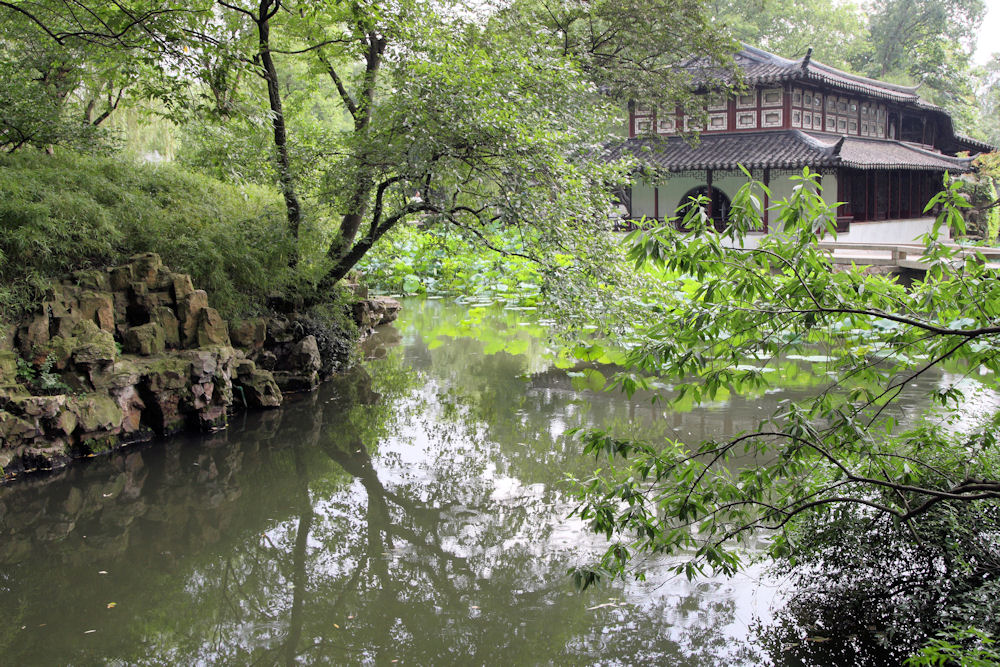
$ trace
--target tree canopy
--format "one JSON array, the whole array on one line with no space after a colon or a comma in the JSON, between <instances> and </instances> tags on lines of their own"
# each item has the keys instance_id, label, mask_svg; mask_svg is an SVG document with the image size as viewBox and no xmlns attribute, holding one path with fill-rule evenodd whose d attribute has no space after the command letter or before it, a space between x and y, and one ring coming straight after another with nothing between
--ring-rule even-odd
<instances>
[{"instance_id":1,"label":"tree canopy","mask_svg":"<svg viewBox=\"0 0 1000 667\"><path fill-rule=\"evenodd\" d=\"M599 569L576 571L580 584L591 583L604 571L624 575L652 553L686 554L676 569L691 576L708 567L730 573L745 564L746 548L763 539L766 554L794 569L807 593L825 590L835 609L852 608L852 624L895 628L900 634L884 641L904 658L934 631L958 622L996 633L996 605L978 601L990 598L998 568L996 500L1000 497L1000 459L997 454L996 374L999 370L1000 297L992 269L980 254L964 254L939 239L939 227L963 228L961 210L968 206L953 181L926 208L940 208L935 228L925 239L926 277L906 287L893 277L866 274L859 266L837 271L817 242L822 234L834 234L834 212L818 195L817 177L806 169L789 199L775 202L778 232L764 236L757 248L743 246L746 233L761 227L760 209L766 187L751 180L733 199L731 225L723 235L714 233L702 200L682 211L684 232L672 224L633 235L631 255L637 266L653 265L667 271L668 280L651 306L658 320L641 335L619 384L627 391L652 387L652 377L672 383L658 400L710 402L718 395L762 396L783 373L778 368L789 359L816 365L829 382L801 400L786 400L754 430L719 435L703 442L634 442L596 429L581 434L587 450L611 462L591 478L579 480L580 515L613 541ZM818 616L818 594L804 608ZM927 597L906 592L911 587L935 591ZM932 405L911 404L920 391ZM869 600L861 609L850 606L859 595ZM841 610L818 624L827 628Z\"/></svg>"},{"instance_id":2,"label":"tree canopy","mask_svg":"<svg viewBox=\"0 0 1000 667\"><path fill-rule=\"evenodd\" d=\"M851 1L756 0L752 2L714 0L717 21L727 24L736 38L790 58L802 57L811 46L816 59L833 66L877 79L920 86L920 95L950 111L961 130L987 139L979 126L980 119L987 120L989 116L979 110L975 96L983 78L971 60L986 7L983 0L880 0L870 3Z\"/></svg>"},{"instance_id":3,"label":"tree canopy","mask_svg":"<svg viewBox=\"0 0 1000 667\"><path fill-rule=\"evenodd\" d=\"M519 226L538 261L553 269L556 255L583 256L595 237L571 232L604 226L611 203L609 186L622 179L622 171L599 160L602 144L616 134L627 100L641 97L672 105L690 98L690 74L678 65L696 57L714 69L730 65L734 44L710 24L702 0L645 3L611 0L585 4L555 1L510 3L500 9L454 1L429 4L410 0L394 3L299 2L295 0L168 2L67 3L62 0L37 0L0 4L0 16L25 37L19 41L46 45L48 56L64 49L79 50L66 87L91 125L128 90L157 99L171 117L217 127L223 150L242 148L247 153L213 158L214 162L260 163L260 149L269 143L270 167L248 167L248 173L268 176L283 192L290 232L300 243L288 262L302 265L308 279L324 287L343 277L385 233L403 221L451 224L491 247L490 236L499 227ZM69 95L48 87L38 93L55 115L67 107ZM53 143L40 129L15 134L6 146ZM4 65L38 79L39 67L26 69L9 54ZM8 96L15 97L27 83L10 81ZM144 68L133 76L119 64L128 62ZM24 116L44 128L52 125L26 112Z\"/></svg>"}]
</instances>

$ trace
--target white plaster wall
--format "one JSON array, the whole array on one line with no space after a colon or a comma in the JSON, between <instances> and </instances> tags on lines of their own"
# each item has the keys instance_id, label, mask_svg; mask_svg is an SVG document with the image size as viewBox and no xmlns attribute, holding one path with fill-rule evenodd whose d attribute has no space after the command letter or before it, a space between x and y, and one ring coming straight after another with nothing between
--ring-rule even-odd
<instances>
[{"instance_id":1,"label":"white plaster wall","mask_svg":"<svg viewBox=\"0 0 1000 667\"><path fill-rule=\"evenodd\" d=\"M659 180L659 209L660 217L671 217L676 215L676 210L682 203L682 199L691 189L708 184L704 176L675 176ZM720 190L731 199L739 187L745 183L745 179L742 175L736 176L715 173L713 177L713 188Z\"/></svg>"},{"instance_id":2,"label":"white plaster wall","mask_svg":"<svg viewBox=\"0 0 1000 667\"><path fill-rule=\"evenodd\" d=\"M849 232L839 234L837 240L841 242L856 243L911 243L931 230L933 218L915 218L917 219L862 222L851 223ZM685 175L664 179L659 182L659 217L675 216L675 210L684 195L692 189L707 184L704 176L689 176ZM654 217L654 198L653 185L643 183L633 186L633 214L637 219L643 215L650 218ZM731 201L739 188L746 183L746 177L740 172L715 172L713 176L713 187L722 191ZM789 178L794 172L781 172L773 175L769 186L771 193L770 203L791 197L795 183ZM822 195L825 202L831 206L837 202L837 178L835 174L824 174L822 180ZM749 248L756 247L762 235L752 233L744 240L744 246ZM772 224L777 214L772 210L769 216ZM943 229L941 236L948 239L948 231Z\"/></svg>"},{"instance_id":3,"label":"white plaster wall","mask_svg":"<svg viewBox=\"0 0 1000 667\"><path fill-rule=\"evenodd\" d=\"M673 177L666 181L661 181L660 187L660 208L662 217L672 217L677 215L677 209L681 203L681 198L692 189L705 184L706 182L704 178L685 176Z\"/></svg>"},{"instance_id":4,"label":"white plaster wall","mask_svg":"<svg viewBox=\"0 0 1000 667\"><path fill-rule=\"evenodd\" d=\"M674 214L674 210L681 202L681 198L693 188L707 184L705 177L683 176L660 181L659 190L660 215ZM736 193L748 180L741 172L714 172L713 177L713 188L720 190L732 201ZM769 187L771 191L771 201L787 198L792 194L794 183L789 179L790 173L782 173L772 178ZM823 199L831 205L837 202L837 180L835 175L828 174L823 176Z\"/></svg>"},{"instance_id":5,"label":"white plaster wall","mask_svg":"<svg viewBox=\"0 0 1000 667\"><path fill-rule=\"evenodd\" d=\"M771 193L771 202L789 198L792 194L794 187L798 182L791 180L790 176L794 174L787 172L781 172L779 176L773 174L769 186ZM838 189L837 182L837 178L835 174L824 174L822 178L821 187L822 198L829 205L834 205L837 201L837 195ZM800 174L802 171L796 171L795 174Z\"/></svg>"},{"instance_id":6,"label":"white plaster wall","mask_svg":"<svg viewBox=\"0 0 1000 667\"><path fill-rule=\"evenodd\" d=\"M632 187L631 199L632 209L632 217L637 220L643 217L654 218L654 191L652 186L644 183L635 183Z\"/></svg>"},{"instance_id":7,"label":"white plaster wall","mask_svg":"<svg viewBox=\"0 0 1000 667\"><path fill-rule=\"evenodd\" d=\"M934 218L927 217L903 220L897 220L858 222L851 223L848 233L840 233L837 238L837 242L854 243L894 244L920 242L918 238L930 232L934 222ZM949 239L949 233L947 229L941 229L938 236L943 239Z\"/></svg>"}]
</instances>

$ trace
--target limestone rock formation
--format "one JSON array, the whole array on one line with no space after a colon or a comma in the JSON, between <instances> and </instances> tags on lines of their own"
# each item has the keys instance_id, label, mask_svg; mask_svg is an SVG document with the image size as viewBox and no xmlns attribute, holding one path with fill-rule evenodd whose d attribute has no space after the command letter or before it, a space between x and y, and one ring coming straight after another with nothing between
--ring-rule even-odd
<instances>
[{"instance_id":1,"label":"limestone rock formation","mask_svg":"<svg viewBox=\"0 0 1000 667\"><path fill-rule=\"evenodd\" d=\"M354 304L354 318L362 332L366 334L372 332L375 327L390 323L396 319L401 308L401 304L398 300L385 296L376 296L359 301Z\"/></svg>"},{"instance_id":2,"label":"limestone rock formation","mask_svg":"<svg viewBox=\"0 0 1000 667\"><path fill-rule=\"evenodd\" d=\"M33 469L60 467L74 458L106 451L122 445L188 429L212 430L224 427L231 407L277 407L282 397L271 374L247 361L244 352L231 346L228 324L209 304L207 293L195 289L189 276L171 272L153 252L133 257L128 264L103 271L80 271L50 289L39 309L0 342L0 478ZM234 386L242 398L234 404ZM251 366L238 372L239 363Z\"/></svg>"},{"instance_id":3,"label":"limestone rock formation","mask_svg":"<svg viewBox=\"0 0 1000 667\"><path fill-rule=\"evenodd\" d=\"M311 391L332 374L349 367L356 338L339 327L301 314L227 322L209 303L209 294L194 287L189 275L171 272L154 252L133 256L128 264L104 270L79 271L49 289L36 311L15 326L0 328L0 480L34 469L60 468L75 458L90 456L128 444L192 429L210 431L225 427L230 410L272 408L282 403L282 392ZM363 287L355 284L354 318L363 336L395 318L401 304L386 297L369 298Z\"/></svg>"}]
</instances>

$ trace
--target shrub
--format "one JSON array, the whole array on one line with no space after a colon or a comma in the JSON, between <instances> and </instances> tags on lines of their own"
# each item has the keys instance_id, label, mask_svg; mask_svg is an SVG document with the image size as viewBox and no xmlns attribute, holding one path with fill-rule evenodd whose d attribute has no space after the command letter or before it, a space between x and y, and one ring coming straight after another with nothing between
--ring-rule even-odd
<instances>
[{"instance_id":1,"label":"shrub","mask_svg":"<svg viewBox=\"0 0 1000 667\"><path fill-rule=\"evenodd\" d=\"M260 312L269 294L282 291L295 280L287 261L292 242L285 225L283 205L278 192L254 185L232 186L175 166L139 164L123 158L85 156L62 150L54 155L31 151L0 155L0 314L6 321L16 318L37 300L48 281L78 269L109 266L125 262L131 254L148 251L158 252L170 269L191 274L196 285L209 291L214 305L227 316Z\"/></svg>"}]
</instances>

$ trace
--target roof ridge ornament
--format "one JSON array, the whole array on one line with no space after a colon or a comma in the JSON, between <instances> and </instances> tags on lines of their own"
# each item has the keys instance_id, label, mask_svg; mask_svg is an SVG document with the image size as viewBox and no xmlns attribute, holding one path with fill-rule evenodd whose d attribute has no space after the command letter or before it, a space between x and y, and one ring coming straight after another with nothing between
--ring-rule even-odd
<instances>
[{"instance_id":1,"label":"roof ridge ornament","mask_svg":"<svg viewBox=\"0 0 1000 667\"><path fill-rule=\"evenodd\" d=\"M842 147L846 139L846 135L842 135L833 147L832 152L832 156L839 156Z\"/></svg>"},{"instance_id":2,"label":"roof ridge ornament","mask_svg":"<svg viewBox=\"0 0 1000 667\"><path fill-rule=\"evenodd\" d=\"M801 66L801 70L806 71L809 65L813 51L813 47L809 46L807 49L806 54L802 61Z\"/></svg>"}]
</instances>

